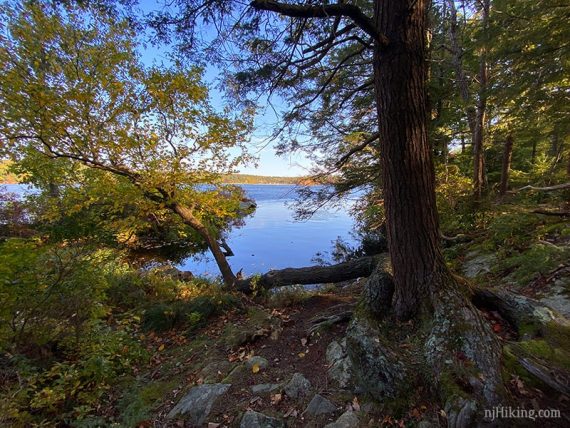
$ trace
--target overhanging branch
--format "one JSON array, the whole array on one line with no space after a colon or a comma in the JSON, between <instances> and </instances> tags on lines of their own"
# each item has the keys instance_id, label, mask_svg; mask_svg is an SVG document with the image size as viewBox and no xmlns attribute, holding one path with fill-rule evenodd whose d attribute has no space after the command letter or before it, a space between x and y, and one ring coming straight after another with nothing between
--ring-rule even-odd
<instances>
[{"instance_id":1,"label":"overhanging branch","mask_svg":"<svg viewBox=\"0 0 570 428\"><path fill-rule=\"evenodd\" d=\"M350 149L346 154L342 156L336 164L336 167L339 168L343 166L349 159L352 155L365 149L366 147L379 138L379 133L375 133L365 140L360 144Z\"/></svg>"},{"instance_id":2,"label":"overhanging branch","mask_svg":"<svg viewBox=\"0 0 570 428\"><path fill-rule=\"evenodd\" d=\"M272 0L253 0L249 5L255 9L275 12L285 16L300 18L319 18L342 17L350 18L355 24L384 47L389 43L388 39L384 34L380 33L374 24L373 20L366 16L359 7L351 4L343 4L307 5L297 5L287 4Z\"/></svg>"}]
</instances>

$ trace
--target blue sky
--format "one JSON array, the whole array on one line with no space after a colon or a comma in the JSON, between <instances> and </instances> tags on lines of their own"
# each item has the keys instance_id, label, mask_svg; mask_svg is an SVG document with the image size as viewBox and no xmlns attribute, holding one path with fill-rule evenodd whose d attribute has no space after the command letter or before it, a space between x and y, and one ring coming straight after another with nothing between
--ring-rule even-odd
<instances>
[{"instance_id":1,"label":"blue sky","mask_svg":"<svg viewBox=\"0 0 570 428\"><path fill-rule=\"evenodd\" d=\"M249 148L251 154L258 158L257 164L241 168L240 172L246 174L277 176L300 176L308 174L311 163L303 154L297 153L279 157L275 154L274 143L267 140L277 119L272 109L266 106L261 106L255 119L255 125ZM208 64L204 75L205 83L209 85L212 104L217 109L223 109L225 105L223 95L217 87L216 82L220 74L218 69L212 64ZM149 44L141 53L143 62L149 65L169 62L168 56L169 50L167 46L156 47ZM146 0L140 0L140 6L146 13L160 7L161 2Z\"/></svg>"}]
</instances>

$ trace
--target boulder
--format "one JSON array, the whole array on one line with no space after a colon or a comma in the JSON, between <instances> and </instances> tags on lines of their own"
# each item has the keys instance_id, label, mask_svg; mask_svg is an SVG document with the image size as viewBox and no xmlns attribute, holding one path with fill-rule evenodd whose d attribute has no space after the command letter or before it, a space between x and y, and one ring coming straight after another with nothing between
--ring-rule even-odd
<instances>
[{"instance_id":1,"label":"boulder","mask_svg":"<svg viewBox=\"0 0 570 428\"><path fill-rule=\"evenodd\" d=\"M496 260L496 256L492 254L482 254L476 251L472 251L466 254L464 263L463 264L463 272L466 278L474 278L482 274L488 273L491 271L491 267Z\"/></svg>"},{"instance_id":2,"label":"boulder","mask_svg":"<svg viewBox=\"0 0 570 428\"><path fill-rule=\"evenodd\" d=\"M326 360L329 367L327 374L329 378L337 383L341 388L345 388L352 383L352 364L346 350L346 339L344 339L339 342L335 341L331 342L327 348L326 353Z\"/></svg>"},{"instance_id":3,"label":"boulder","mask_svg":"<svg viewBox=\"0 0 570 428\"><path fill-rule=\"evenodd\" d=\"M289 382L285 385L284 390L287 396L293 399L297 399L307 395L311 387L310 381L305 378L301 373L295 373Z\"/></svg>"},{"instance_id":4,"label":"boulder","mask_svg":"<svg viewBox=\"0 0 570 428\"><path fill-rule=\"evenodd\" d=\"M374 399L381 400L387 397L395 398L406 383L405 380L407 376L405 365L387 343L383 343L385 339L383 334L375 323L367 317L354 317L349 326L346 333L347 351L352 363L354 378L355 382L361 391L371 394Z\"/></svg>"},{"instance_id":5,"label":"boulder","mask_svg":"<svg viewBox=\"0 0 570 428\"><path fill-rule=\"evenodd\" d=\"M278 419L270 417L258 412L252 411L247 411L242 418L240 424L240 428L284 428L285 426L284 422Z\"/></svg>"},{"instance_id":6,"label":"boulder","mask_svg":"<svg viewBox=\"0 0 570 428\"><path fill-rule=\"evenodd\" d=\"M266 394L274 391L279 389L281 386L281 384L259 384L257 385L253 385L251 388L252 393L257 395L260 394Z\"/></svg>"},{"instance_id":7,"label":"boulder","mask_svg":"<svg viewBox=\"0 0 570 428\"><path fill-rule=\"evenodd\" d=\"M389 311L394 291L394 284L392 275L387 270L386 262L380 262L366 281L363 289L362 298L367 310L372 314L378 316L383 316Z\"/></svg>"},{"instance_id":8,"label":"boulder","mask_svg":"<svg viewBox=\"0 0 570 428\"><path fill-rule=\"evenodd\" d=\"M261 370L264 370L268 368L269 364L268 360L260 356L253 356L245 362L246 366L246 367L251 370L256 364Z\"/></svg>"},{"instance_id":9,"label":"boulder","mask_svg":"<svg viewBox=\"0 0 570 428\"><path fill-rule=\"evenodd\" d=\"M358 427L359 423L359 419L353 411L346 411L334 422L328 424L323 428L354 428Z\"/></svg>"},{"instance_id":10,"label":"boulder","mask_svg":"<svg viewBox=\"0 0 570 428\"><path fill-rule=\"evenodd\" d=\"M171 419L179 415L185 415L185 418L191 426L201 426L206 420L216 400L230 388L231 384L204 384L192 388L166 416Z\"/></svg>"},{"instance_id":11,"label":"boulder","mask_svg":"<svg viewBox=\"0 0 570 428\"><path fill-rule=\"evenodd\" d=\"M337 409L336 405L326 398L318 394L316 394L310 402L307 407L303 414L310 416L317 416L325 414L334 413Z\"/></svg>"}]
</instances>

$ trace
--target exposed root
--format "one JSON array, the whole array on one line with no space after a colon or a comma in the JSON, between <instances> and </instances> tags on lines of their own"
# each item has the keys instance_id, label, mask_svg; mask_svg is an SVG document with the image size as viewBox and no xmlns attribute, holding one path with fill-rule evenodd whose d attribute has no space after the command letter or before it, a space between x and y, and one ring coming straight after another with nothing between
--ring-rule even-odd
<instances>
[{"instance_id":1,"label":"exposed root","mask_svg":"<svg viewBox=\"0 0 570 428\"><path fill-rule=\"evenodd\" d=\"M328 316L321 316L311 320L311 326L308 330L309 337L322 329L329 328L335 324L349 321L353 315L353 311L346 311L341 313Z\"/></svg>"},{"instance_id":2,"label":"exposed root","mask_svg":"<svg viewBox=\"0 0 570 428\"><path fill-rule=\"evenodd\" d=\"M522 339L531 339L534 337L547 334L546 330L549 324L552 323L570 328L570 321L555 311L536 300L501 289L491 289L475 288L472 300L477 307L482 307L494 310L500 313L502 317L512 324Z\"/></svg>"},{"instance_id":3,"label":"exposed root","mask_svg":"<svg viewBox=\"0 0 570 428\"><path fill-rule=\"evenodd\" d=\"M533 376L551 388L563 394L570 395L570 373L546 363L537 358L521 353L518 347L514 346L510 348L510 349L517 359L518 363Z\"/></svg>"},{"instance_id":4,"label":"exposed root","mask_svg":"<svg viewBox=\"0 0 570 428\"><path fill-rule=\"evenodd\" d=\"M502 346L481 314L458 290L450 287L443 290L434 301L434 314L431 323L432 327L424 346L427 364L431 369L442 400L448 408L448 417L455 420L456 426L465 426L467 419L482 421L484 417L482 409L492 407L502 403L505 398L505 389L502 381L501 370Z\"/></svg>"}]
</instances>

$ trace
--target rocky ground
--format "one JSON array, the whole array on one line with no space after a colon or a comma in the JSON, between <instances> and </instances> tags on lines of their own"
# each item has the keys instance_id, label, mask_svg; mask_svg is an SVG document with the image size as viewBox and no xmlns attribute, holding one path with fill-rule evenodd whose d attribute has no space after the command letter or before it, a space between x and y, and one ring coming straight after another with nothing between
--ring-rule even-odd
<instances>
[{"instance_id":1,"label":"rocky ground","mask_svg":"<svg viewBox=\"0 0 570 428\"><path fill-rule=\"evenodd\" d=\"M248 312L235 311L218 318L188 340L172 332L166 336L147 338L160 344L150 372L141 374L140 395L145 396L147 406L152 409L146 420L136 426L185 427L322 427L333 428L394 426L427 428L447 425L445 410L429 391L417 390L410 402L400 403L396 410L392 404L374 402L354 384L344 338L350 315L357 301L364 280L301 296L274 307L248 301ZM525 379L515 376L508 380L512 395L528 408L569 407L565 397L554 391L526 384ZM511 340L517 335L505 320L490 311L485 315L503 341ZM543 426L567 426L568 420L545 422Z\"/></svg>"},{"instance_id":2,"label":"rocky ground","mask_svg":"<svg viewBox=\"0 0 570 428\"><path fill-rule=\"evenodd\" d=\"M122 398L121 418L128 423L129 411L134 417L140 427L323 427L332 428L396 426L401 427L429 427L448 426L448 415L433 393L419 388L411 393L408 401L379 403L374 401L357 385L347 353L345 336L366 280L362 279L313 292L287 292L268 298L245 299L242 308L212 319L206 327L187 336L186 332L172 331L166 334L151 334L146 338L149 348L156 350L149 370L139 374L139 383L129 400ZM563 262L546 274L541 274L525 287L516 286L504 272L497 277L496 255L466 246L460 258L463 275L479 285L503 287L552 307L566 316L570 315L569 285L570 270ZM562 410L562 419L539 420L542 426L570 426L570 402L568 395L510 367L503 379L515 404L527 409L553 408ZM513 362L508 359L516 349L532 350L543 342L539 337L525 342L515 327L492 308L479 307L506 348L505 366ZM547 361L555 361L565 368L568 344L560 342L548 350L556 353L544 359L546 370L554 370ZM407 349L406 324L398 332L401 359L413 358L411 347ZM500 426L536 426L537 420L503 422ZM559 240L550 244L560 246Z\"/></svg>"}]
</instances>

